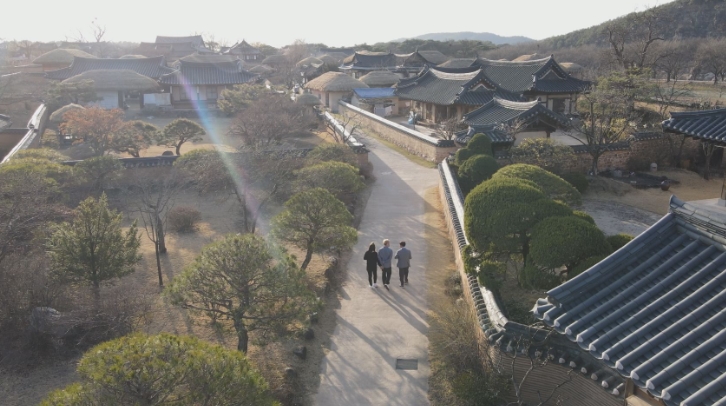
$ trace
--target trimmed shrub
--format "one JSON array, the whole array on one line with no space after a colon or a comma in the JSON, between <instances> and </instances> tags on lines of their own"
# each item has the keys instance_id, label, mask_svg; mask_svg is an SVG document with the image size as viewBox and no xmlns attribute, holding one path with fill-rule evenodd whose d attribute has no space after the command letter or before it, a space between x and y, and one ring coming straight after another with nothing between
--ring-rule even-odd
<instances>
[{"instance_id":1,"label":"trimmed shrub","mask_svg":"<svg viewBox=\"0 0 726 406\"><path fill-rule=\"evenodd\" d=\"M178 206L180 207L175 207L169 212L167 222L168 220L168 226L174 231L180 233L195 231L197 222L201 220L201 212L194 207L186 206Z\"/></svg>"},{"instance_id":2,"label":"trimmed shrub","mask_svg":"<svg viewBox=\"0 0 726 406\"><path fill-rule=\"evenodd\" d=\"M521 273L520 281L524 287L535 289L549 290L557 286L561 283L561 278L551 270L547 269L542 269L535 265L530 263L525 266Z\"/></svg>"},{"instance_id":3,"label":"trimmed shrub","mask_svg":"<svg viewBox=\"0 0 726 406\"><path fill-rule=\"evenodd\" d=\"M60 162L65 161L70 159L61 153L55 150L48 148L32 148L18 151L12 158L12 160L25 159L32 159L47 160L53 162Z\"/></svg>"},{"instance_id":4,"label":"trimmed shrub","mask_svg":"<svg viewBox=\"0 0 726 406\"><path fill-rule=\"evenodd\" d=\"M318 145L306 155L307 165L315 165L323 162L334 161L346 163L355 167L358 167L358 159L351 149L351 148L346 145L326 142Z\"/></svg>"},{"instance_id":5,"label":"trimmed shrub","mask_svg":"<svg viewBox=\"0 0 726 406\"><path fill-rule=\"evenodd\" d=\"M609 244L613 252L619 249L635 238L630 235L621 233L619 234L613 235L606 237L606 240Z\"/></svg>"},{"instance_id":6,"label":"trimmed shrub","mask_svg":"<svg viewBox=\"0 0 726 406\"><path fill-rule=\"evenodd\" d=\"M94 190L99 191L112 187L122 176L125 169L122 163L117 158L108 155L86 159L78 163L73 167L78 181L82 184L88 186Z\"/></svg>"},{"instance_id":7,"label":"trimmed shrub","mask_svg":"<svg viewBox=\"0 0 726 406\"><path fill-rule=\"evenodd\" d=\"M583 211L576 210L572 212L574 216L586 221L592 225L596 225L595 220L587 213Z\"/></svg>"},{"instance_id":8,"label":"trimmed shrub","mask_svg":"<svg viewBox=\"0 0 726 406\"><path fill-rule=\"evenodd\" d=\"M582 195L586 192L589 186L589 182L587 178L584 174L577 172L569 172L562 175L561 174L561 178L568 182L578 190Z\"/></svg>"},{"instance_id":9,"label":"trimmed shrub","mask_svg":"<svg viewBox=\"0 0 726 406\"><path fill-rule=\"evenodd\" d=\"M556 175L537 166L526 164L509 165L503 168L496 173L492 178L514 178L527 180L533 182L541 189L544 194L553 199L562 201L570 205L574 204L578 206L581 202L581 196L577 189L563 179Z\"/></svg>"},{"instance_id":10,"label":"trimmed shrub","mask_svg":"<svg viewBox=\"0 0 726 406\"><path fill-rule=\"evenodd\" d=\"M465 199L465 230L474 249L480 252L487 252L493 243L503 250L514 253L522 252L521 239L519 235L528 231L539 219L535 216L523 216L522 213L529 213L534 211L539 201L546 198L539 188L531 182L519 179L501 178L489 180L472 189Z\"/></svg>"},{"instance_id":11,"label":"trimmed shrub","mask_svg":"<svg viewBox=\"0 0 726 406\"><path fill-rule=\"evenodd\" d=\"M590 257L586 259L572 269L568 273L568 279L571 279L585 271L595 265L607 257L604 255L598 255L596 256Z\"/></svg>"},{"instance_id":12,"label":"trimmed shrub","mask_svg":"<svg viewBox=\"0 0 726 406\"><path fill-rule=\"evenodd\" d=\"M358 169L355 167L346 163L333 161L328 161L300 169L297 173L298 178L296 182L297 191L302 191L320 187L327 190L339 199L347 195L358 192L365 186L358 173Z\"/></svg>"},{"instance_id":13,"label":"trimmed shrub","mask_svg":"<svg viewBox=\"0 0 726 406\"><path fill-rule=\"evenodd\" d=\"M587 258L608 253L608 245L601 230L584 220L575 216L566 216L564 217L550 217L541 221L533 227L531 234L530 257L533 262L544 268L555 269L565 266L568 271Z\"/></svg>"},{"instance_id":14,"label":"trimmed shrub","mask_svg":"<svg viewBox=\"0 0 726 406\"><path fill-rule=\"evenodd\" d=\"M478 133L479 134L474 134L467 144L466 148L470 150L475 154L479 154L492 155L492 145L491 140L488 136L484 134Z\"/></svg>"},{"instance_id":15,"label":"trimmed shrub","mask_svg":"<svg viewBox=\"0 0 726 406\"><path fill-rule=\"evenodd\" d=\"M461 166L467 159L477 154L472 150L468 148L462 148L458 150L457 150L455 154L455 162L457 166Z\"/></svg>"},{"instance_id":16,"label":"trimmed shrub","mask_svg":"<svg viewBox=\"0 0 726 406\"><path fill-rule=\"evenodd\" d=\"M466 160L459 168L458 171L459 182L463 193L466 194L480 183L489 179L496 173L499 168L498 164L494 158L488 155L475 155Z\"/></svg>"}]
</instances>

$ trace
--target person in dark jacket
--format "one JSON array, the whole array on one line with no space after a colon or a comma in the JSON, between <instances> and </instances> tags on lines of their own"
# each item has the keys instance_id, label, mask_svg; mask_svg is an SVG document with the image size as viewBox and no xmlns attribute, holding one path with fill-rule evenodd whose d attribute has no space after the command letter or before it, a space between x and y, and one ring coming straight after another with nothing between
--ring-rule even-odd
<instances>
[{"instance_id":1,"label":"person in dark jacket","mask_svg":"<svg viewBox=\"0 0 726 406\"><path fill-rule=\"evenodd\" d=\"M366 262L366 268L368 275L369 284L371 288L377 288L377 271L380 264L376 250L375 243L370 243L368 251L366 251L363 258Z\"/></svg>"}]
</instances>

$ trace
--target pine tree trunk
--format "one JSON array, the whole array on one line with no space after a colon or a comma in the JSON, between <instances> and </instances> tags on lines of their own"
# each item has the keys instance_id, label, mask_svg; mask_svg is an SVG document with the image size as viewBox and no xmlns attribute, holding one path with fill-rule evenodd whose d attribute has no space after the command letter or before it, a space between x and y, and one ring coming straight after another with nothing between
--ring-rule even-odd
<instances>
[{"instance_id":1,"label":"pine tree trunk","mask_svg":"<svg viewBox=\"0 0 726 406\"><path fill-rule=\"evenodd\" d=\"M182 143L181 142L177 143L177 144L175 148L175 152L177 156L178 156L182 155L180 154L180 150Z\"/></svg>"},{"instance_id":2,"label":"pine tree trunk","mask_svg":"<svg viewBox=\"0 0 726 406\"><path fill-rule=\"evenodd\" d=\"M242 352L246 354L248 350L248 343L249 339L248 335L248 331L241 320L236 319L234 322L234 327L237 333L238 338L238 342L237 349Z\"/></svg>"},{"instance_id":3,"label":"pine tree trunk","mask_svg":"<svg viewBox=\"0 0 726 406\"><path fill-rule=\"evenodd\" d=\"M307 247L306 255L304 260L301 266L301 270L305 270L309 264L311 260L313 252L312 246L313 245L309 243Z\"/></svg>"}]
</instances>

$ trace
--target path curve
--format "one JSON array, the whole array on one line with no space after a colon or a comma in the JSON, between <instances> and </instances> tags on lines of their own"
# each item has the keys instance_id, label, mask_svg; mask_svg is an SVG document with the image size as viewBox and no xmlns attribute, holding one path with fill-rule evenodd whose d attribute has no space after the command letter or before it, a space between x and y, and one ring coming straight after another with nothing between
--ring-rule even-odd
<instances>
[{"instance_id":1,"label":"path curve","mask_svg":"<svg viewBox=\"0 0 726 406\"><path fill-rule=\"evenodd\" d=\"M424 194L426 190L437 185L438 175L436 169L422 167L374 139L367 139L370 148L369 159L372 164L376 180L371 187L371 194L364 211L359 230L359 238L347 267L347 277L341 290L341 307L336 312L337 323L331 339L330 349L321 363L320 384L314 403L319 406L398 405L428 405L428 379L429 375L427 306L425 276L426 241L424 237L426 204ZM399 240L405 240L412 254L409 284L402 288L398 286L398 271L394 265L390 291L383 288L379 271L379 289L369 289L363 256L370 242L375 242L377 249L381 247L383 238L389 238L395 253ZM396 359L418 360L418 370L396 370Z\"/></svg>"}]
</instances>

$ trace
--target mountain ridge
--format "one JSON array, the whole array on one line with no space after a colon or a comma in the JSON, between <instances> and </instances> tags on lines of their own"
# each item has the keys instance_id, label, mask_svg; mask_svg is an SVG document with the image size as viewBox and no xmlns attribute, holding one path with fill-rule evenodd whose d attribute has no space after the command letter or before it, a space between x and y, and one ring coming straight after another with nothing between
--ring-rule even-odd
<instances>
[{"instance_id":1,"label":"mountain ridge","mask_svg":"<svg viewBox=\"0 0 726 406\"><path fill-rule=\"evenodd\" d=\"M391 42L402 42L408 39L433 40L437 41L456 40L473 40L485 42L490 42L496 45L511 44L516 44L536 41L533 39L522 36L502 36L487 32L482 32L463 31L459 32L428 33L412 37L397 39Z\"/></svg>"}]
</instances>

